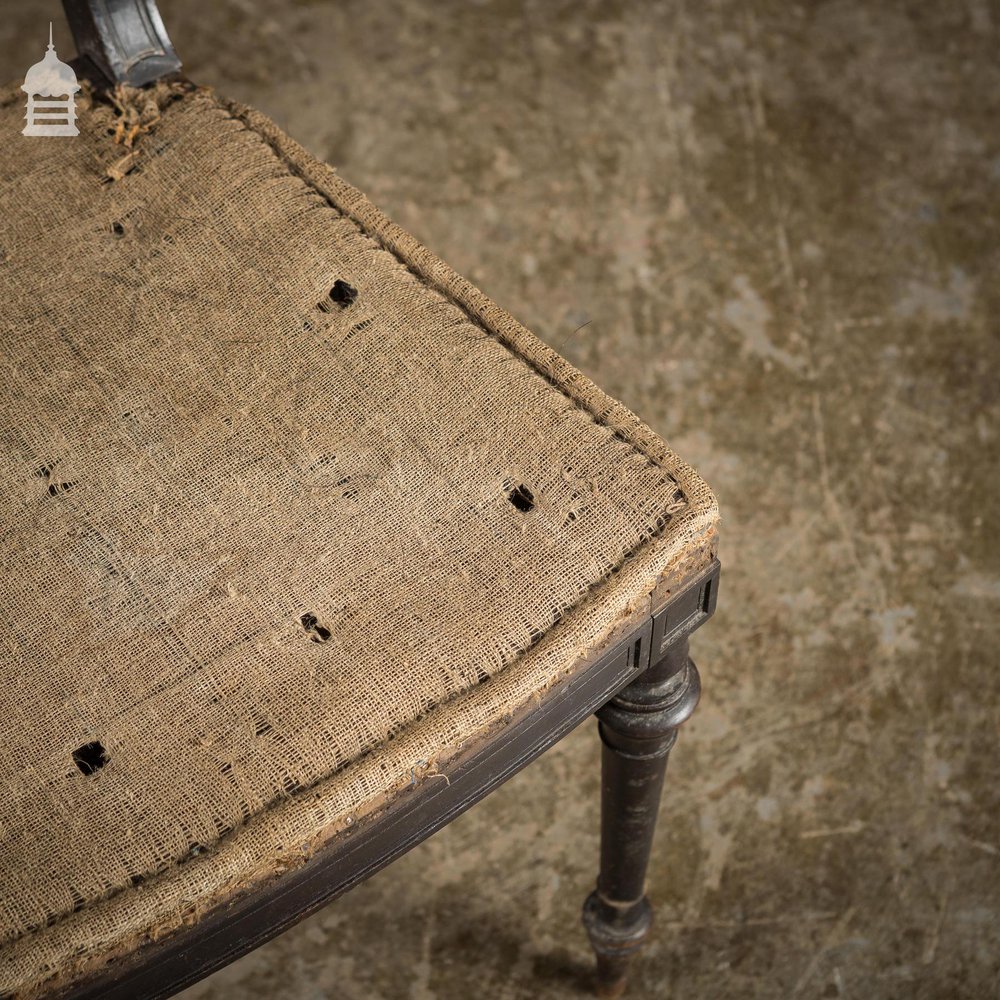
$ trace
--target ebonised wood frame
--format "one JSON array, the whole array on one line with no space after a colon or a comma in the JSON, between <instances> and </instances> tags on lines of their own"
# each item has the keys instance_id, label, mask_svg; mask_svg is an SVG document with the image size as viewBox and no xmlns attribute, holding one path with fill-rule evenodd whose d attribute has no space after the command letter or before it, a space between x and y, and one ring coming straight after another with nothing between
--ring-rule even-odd
<instances>
[{"instance_id":1,"label":"ebonised wood frame","mask_svg":"<svg viewBox=\"0 0 1000 1000\"><path fill-rule=\"evenodd\" d=\"M602 862L598 888L585 905L585 923L598 956L598 991L604 996L617 996L624 987L626 963L648 932L651 911L642 889L667 755L679 724L693 710L698 694L697 671L687 658L687 637L714 612L719 571L718 560L676 589L668 602L612 647L555 684L536 705L514 716L508 724L468 747L440 768L449 781L426 781L400 792L387 807L338 835L298 869L278 875L212 910L200 921L110 963L103 971L49 995L56 1000L161 1000L190 985L274 937L373 874L434 833L541 754L598 709L604 743L602 806ZM655 654L665 651L650 668L650 647L655 643Z\"/></svg>"},{"instance_id":2,"label":"ebonised wood frame","mask_svg":"<svg viewBox=\"0 0 1000 1000\"><path fill-rule=\"evenodd\" d=\"M77 46L79 64L84 74L96 82L114 85L123 84L138 87L179 71L181 64L167 34L154 0L63 0L63 6Z\"/></svg>"}]
</instances>

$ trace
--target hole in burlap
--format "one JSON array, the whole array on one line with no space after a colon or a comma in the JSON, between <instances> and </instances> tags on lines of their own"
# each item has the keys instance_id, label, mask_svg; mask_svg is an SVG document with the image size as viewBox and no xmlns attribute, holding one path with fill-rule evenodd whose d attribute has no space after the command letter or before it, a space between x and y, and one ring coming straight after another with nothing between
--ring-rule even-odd
<instances>
[{"instance_id":1,"label":"hole in burlap","mask_svg":"<svg viewBox=\"0 0 1000 1000\"><path fill-rule=\"evenodd\" d=\"M330 290L329 297L333 302L343 308L347 308L357 299L358 293L357 289L341 279L337 279Z\"/></svg>"},{"instance_id":2,"label":"hole in burlap","mask_svg":"<svg viewBox=\"0 0 1000 1000\"><path fill-rule=\"evenodd\" d=\"M84 775L90 775L104 767L108 760L104 746L98 741L93 741L82 746L73 752L72 756L75 764Z\"/></svg>"},{"instance_id":3,"label":"hole in burlap","mask_svg":"<svg viewBox=\"0 0 1000 1000\"><path fill-rule=\"evenodd\" d=\"M71 489L77 485L75 481L65 482L60 482L52 478L55 463L51 463L42 466L35 470L34 476L44 479L48 482L47 491L49 496L55 496Z\"/></svg>"},{"instance_id":4,"label":"hole in burlap","mask_svg":"<svg viewBox=\"0 0 1000 1000\"><path fill-rule=\"evenodd\" d=\"M527 486L522 484L515 487L508 496L509 501L518 510L525 513L531 511L534 506L534 496Z\"/></svg>"},{"instance_id":5,"label":"hole in burlap","mask_svg":"<svg viewBox=\"0 0 1000 1000\"><path fill-rule=\"evenodd\" d=\"M114 221L111 226L112 233L118 238L121 238L125 233L125 229L121 222L117 221Z\"/></svg>"},{"instance_id":6,"label":"hole in burlap","mask_svg":"<svg viewBox=\"0 0 1000 1000\"><path fill-rule=\"evenodd\" d=\"M303 627L314 642L325 642L331 638L331 634L330 630L319 624L316 615L312 613L305 613L300 617L300 621Z\"/></svg>"}]
</instances>

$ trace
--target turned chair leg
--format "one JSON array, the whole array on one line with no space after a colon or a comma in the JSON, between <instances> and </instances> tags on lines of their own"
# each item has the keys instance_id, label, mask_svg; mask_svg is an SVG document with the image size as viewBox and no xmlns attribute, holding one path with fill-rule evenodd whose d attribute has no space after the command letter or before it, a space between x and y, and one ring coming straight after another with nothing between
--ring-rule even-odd
<instances>
[{"instance_id":1,"label":"turned chair leg","mask_svg":"<svg viewBox=\"0 0 1000 1000\"><path fill-rule=\"evenodd\" d=\"M600 871L596 890L587 898L583 913L584 924L597 957L597 995L607 998L619 997L624 990L630 957L640 948L651 926L652 910L645 893L645 878L669 752L676 739L677 729L693 712L700 694L699 674L688 656L687 638L678 640L663 657L597 713L602 741L602 803Z\"/></svg>"}]
</instances>

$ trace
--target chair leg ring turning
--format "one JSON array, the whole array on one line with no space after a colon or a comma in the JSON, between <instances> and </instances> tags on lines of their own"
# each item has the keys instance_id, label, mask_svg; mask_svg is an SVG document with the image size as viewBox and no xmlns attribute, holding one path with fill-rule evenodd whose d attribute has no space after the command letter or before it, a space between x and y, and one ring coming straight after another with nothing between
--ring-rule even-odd
<instances>
[{"instance_id":1,"label":"chair leg ring turning","mask_svg":"<svg viewBox=\"0 0 1000 1000\"><path fill-rule=\"evenodd\" d=\"M597 887L584 904L583 921L597 958L597 994L603 998L620 997L624 991L630 958L640 949L652 924L652 909L645 895L645 880L668 757L676 739L678 727L693 713L700 695L700 679L694 663L689 659L687 638L678 640L659 662L649 667L643 674L597 713L602 744L601 861Z\"/></svg>"}]
</instances>

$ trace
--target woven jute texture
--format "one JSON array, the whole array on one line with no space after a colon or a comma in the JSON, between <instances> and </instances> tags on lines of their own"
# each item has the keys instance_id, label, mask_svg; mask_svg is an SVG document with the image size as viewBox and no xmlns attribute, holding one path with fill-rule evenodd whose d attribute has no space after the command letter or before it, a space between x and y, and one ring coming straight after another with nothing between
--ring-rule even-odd
<instances>
[{"instance_id":1,"label":"woven jute texture","mask_svg":"<svg viewBox=\"0 0 1000 1000\"><path fill-rule=\"evenodd\" d=\"M0 97L0 784L0 992L29 995L192 920L228 895L295 864L402 788L427 777L463 743L494 727L577 665L647 603L659 580L713 546L718 512L709 489L652 432L257 113L180 85L112 103L81 94L77 138L24 138L22 95L11 88Z\"/></svg>"}]
</instances>

